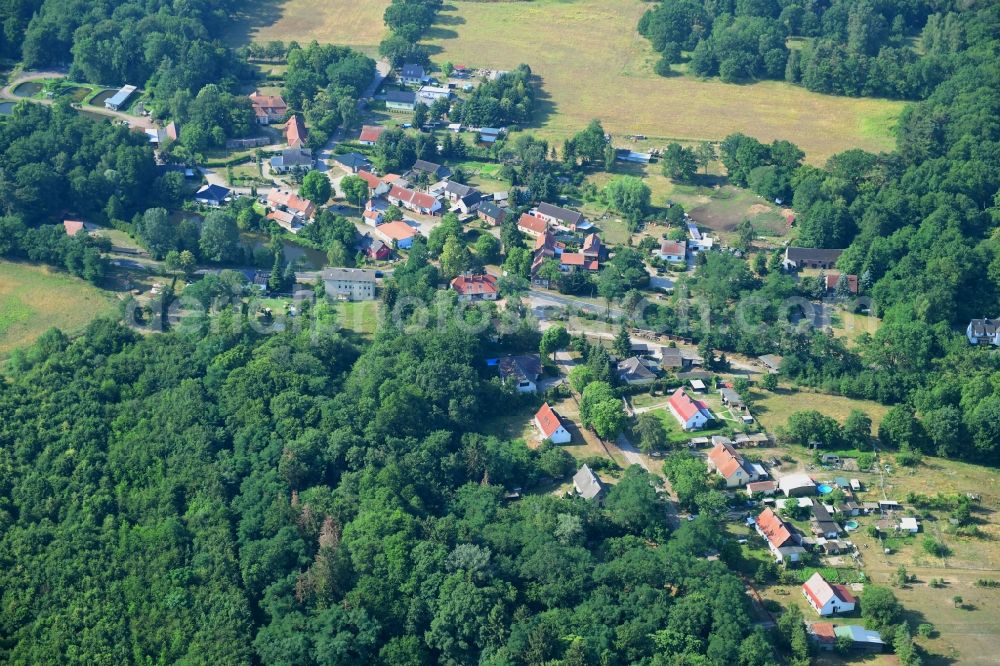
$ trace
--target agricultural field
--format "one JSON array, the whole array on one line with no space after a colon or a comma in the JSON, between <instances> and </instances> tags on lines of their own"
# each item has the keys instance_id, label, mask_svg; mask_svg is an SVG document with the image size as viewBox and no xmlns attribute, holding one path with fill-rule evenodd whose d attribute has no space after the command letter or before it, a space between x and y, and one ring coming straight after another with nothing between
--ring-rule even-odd
<instances>
[{"instance_id":1,"label":"agricultural field","mask_svg":"<svg viewBox=\"0 0 1000 666\"><path fill-rule=\"evenodd\" d=\"M115 302L111 296L81 279L44 267L0 260L0 360L5 360L15 348L28 345L49 328L56 326L68 334L83 328L92 318L113 311Z\"/></svg>"},{"instance_id":2,"label":"agricultural field","mask_svg":"<svg viewBox=\"0 0 1000 666\"><path fill-rule=\"evenodd\" d=\"M559 143L597 117L614 134L644 134L660 145L667 140L718 140L737 130L767 141L785 137L803 147L810 162L820 164L833 153L855 146L876 152L893 147L892 127L904 104L893 101L826 96L780 82L770 81L747 85L724 84L716 80L701 81L687 76L661 77L652 72L657 56L636 30L639 18L649 5L638 0L594 0L479 3L459 0L447 4L427 39L435 61L507 69L527 62L541 82L536 133ZM350 21L369 8L354 7L339 20ZM325 22L332 11L324 11L317 25ZM292 8L304 0L292 0L283 7Z\"/></svg>"},{"instance_id":3,"label":"agricultural field","mask_svg":"<svg viewBox=\"0 0 1000 666\"><path fill-rule=\"evenodd\" d=\"M386 32L382 16L390 0L366 0L362 2L353 2L349 0L331 0L318 4L312 0L252 0L242 5L243 11L241 16L233 22L225 40L232 46L239 46L248 42L265 42L273 40L288 42L294 40L304 45L314 40L320 42L354 47L373 55L377 52L377 47Z\"/></svg>"}]
</instances>

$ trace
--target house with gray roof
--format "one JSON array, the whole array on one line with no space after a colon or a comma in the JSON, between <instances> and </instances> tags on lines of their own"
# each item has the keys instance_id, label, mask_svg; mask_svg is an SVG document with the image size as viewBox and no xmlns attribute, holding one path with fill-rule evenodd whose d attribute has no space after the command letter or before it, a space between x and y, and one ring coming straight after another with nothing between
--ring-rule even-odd
<instances>
[{"instance_id":1,"label":"house with gray roof","mask_svg":"<svg viewBox=\"0 0 1000 666\"><path fill-rule=\"evenodd\" d=\"M617 367L618 376L620 380L631 386L649 384L655 381L657 377L644 363L638 356L634 356L619 363Z\"/></svg>"},{"instance_id":2,"label":"house with gray roof","mask_svg":"<svg viewBox=\"0 0 1000 666\"><path fill-rule=\"evenodd\" d=\"M598 476L590 469L588 465L584 464L573 477L574 489L579 496L587 500L601 500L605 491L605 486Z\"/></svg>"}]
</instances>

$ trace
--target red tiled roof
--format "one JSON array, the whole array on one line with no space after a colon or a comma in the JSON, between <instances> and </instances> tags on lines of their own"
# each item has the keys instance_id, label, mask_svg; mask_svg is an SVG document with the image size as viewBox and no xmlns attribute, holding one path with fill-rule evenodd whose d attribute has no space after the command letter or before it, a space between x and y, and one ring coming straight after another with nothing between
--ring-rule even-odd
<instances>
[{"instance_id":1,"label":"red tiled roof","mask_svg":"<svg viewBox=\"0 0 1000 666\"><path fill-rule=\"evenodd\" d=\"M546 401L536 414L535 418L542 431L544 437L548 438L552 436L562 424L559 417Z\"/></svg>"},{"instance_id":2,"label":"red tiled roof","mask_svg":"<svg viewBox=\"0 0 1000 666\"><path fill-rule=\"evenodd\" d=\"M455 278L451 281L451 288L462 295L471 295L494 294L498 293L497 281L496 277L487 274L485 275L462 275Z\"/></svg>"},{"instance_id":3,"label":"red tiled roof","mask_svg":"<svg viewBox=\"0 0 1000 666\"><path fill-rule=\"evenodd\" d=\"M290 210L304 214L307 217L311 217L315 211L315 205L310 201L301 197L294 193L287 191L276 189L272 189L268 195L268 204L272 206L282 206Z\"/></svg>"},{"instance_id":4,"label":"red tiled roof","mask_svg":"<svg viewBox=\"0 0 1000 666\"><path fill-rule=\"evenodd\" d=\"M581 253L573 253L565 252L561 255L560 262L561 264L571 266L583 266L587 258Z\"/></svg>"},{"instance_id":5,"label":"red tiled roof","mask_svg":"<svg viewBox=\"0 0 1000 666\"><path fill-rule=\"evenodd\" d=\"M825 278L826 282L826 289L830 290L834 290L837 286L840 277L839 273L834 272L826 274ZM846 277L848 288L850 293L858 293L858 275L848 274Z\"/></svg>"},{"instance_id":6,"label":"red tiled roof","mask_svg":"<svg viewBox=\"0 0 1000 666\"><path fill-rule=\"evenodd\" d=\"M542 234L546 232L548 228L548 224L543 220L524 212L521 216L518 222L518 227L523 228L535 234Z\"/></svg>"},{"instance_id":7,"label":"red tiled roof","mask_svg":"<svg viewBox=\"0 0 1000 666\"><path fill-rule=\"evenodd\" d=\"M300 115L296 114L291 117L286 125L285 131L287 144L291 147L298 147L304 142L307 136L307 130L304 121Z\"/></svg>"},{"instance_id":8,"label":"red tiled roof","mask_svg":"<svg viewBox=\"0 0 1000 666\"><path fill-rule=\"evenodd\" d=\"M844 585L828 583L820 573L816 572L803 584L802 588L807 595L813 602L816 607L821 608L833 597L846 604L856 604L856 599L849 589Z\"/></svg>"},{"instance_id":9,"label":"red tiled roof","mask_svg":"<svg viewBox=\"0 0 1000 666\"><path fill-rule=\"evenodd\" d=\"M370 189L374 189L378 187L382 182L377 176L370 172L365 170L359 170L356 175L364 180L367 184Z\"/></svg>"},{"instance_id":10,"label":"red tiled roof","mask_svg":"<svg viewBox=\"0 0 1000 666\"><path fill-rule=\"evenodd\" d=\"M684 256L686 252L686 241L672 241L664 239L661 243L660 248L660 254L679 256Z\"/></svg>"},{"instance_id":11,"label":"red tiled roof","mask_svg":"<svg viewBox=\"0 0 1000 666\"><path fill-rule=\"evenodd\" d=\"M377 141L381 134L385 131L386 127L378 126L364 125L359 136L358 141L363 142L373 142Z\"/></svg>"},{"instance_id":12,"label":"red tiled roof","mask_svg":"<svg viewBox=\"0 0 1000 666\"><path fill-rule=\"evenodd\" d=\"M551 255L555 244L555 238L550 232L546 231L536 238L534 249L536 250L544 250Z\"/></svg>"},{"instance_id":13,"label":"red tiled roof","mask_svg":"<svg viewBox=\"0 0 1000 666\"><path fill-rule=\"evenodd\" d=\"M389 193L389 197L412 205L420 208L430 210L437 200L431 195L413 190L393 185Z\"/></svg>"},{"instance_id":14,"label":"red tiled roof","mask_svg":"<svg viewBox=\"0 0 1000 666\"><path fill-rule=\"evenodd\" d=\"M701 404L693 400L685 393L683 388L678 388L671 396L669 403L681 418L687 421L701 410Z\"/></svg>"},{"instance_id":15,"label":"red tiled roof","mask_svg":"<svg viewBox=\"0 0 1000 666\"><path fill-rule=\"evenodd\" d=\"M382 216L381 212L376 210L366 209L363 213L363 217L367 219L376 220Z\"/></svg>"},{"instance_id":16,"label":"red tiled roof","mask_svg":"<svg viewBox=\"0 0 1000 666\"><path fill-rule=\"evenodd\" d=\"M728 479L738 470L742 468L743 463L743 459L730 444L723 442L718 442L708 455L713 464L722 476Z\"/></svg>"},{"instance_id":17,"label":"red tiled roof","mask_svg":"<svg viewBox=\"0 0 1000 666\"><path fill-rule=\"evenodd\" d=\"M74 220L64 220L63 225L67 235L72 236L85 229L85 223L82 221Z\"/></svg>"},{"instance_id":18,"label":"red tiled roof","mask_svg":"<svg viewBox=\"0 0 1000 666\"><path fill-rule=\"evenodd\" d=\"M253 108L257 116L270 114L277 115L283 115L287 110L287 105L283 99L279 96L261 95L255 91L254 93L249 96Z\"/></svg>"},{"instance_id":19,"label":"red tiled roof","mask_svg":"<svg viewBox=\"0 0 1000 666\"><path fill-rule=\"evenodd\" d=\"M601 245L601 241L599 237L596 233L591 233L585 237L582 250L586 254L595 254L600 253Z\"/></svg>"},{"instance_id":20,"label":"red tiled roof","mask_svg":"<svg viewBox=\"0 0 1000 666\"><path fill-rule=\"evenodd\" d=\"M588 271L595 271L599 270L599 264L598 260L594 259L589 259L583 264L583 268Z\"/></svg>"},{"instance_id":21,"label":"red tiled roof","mask_svg":"<svg viewBox=\"0 0 1000 666\"><path fill-rule=\"evenodd\" d=\"M784 521L771 509L767 508L756 518L756 523L765 537L774 548L780 548L790 541L792 537L791 533Z\"/></svg>"},{"instance_id":22,"label":"red tiled roof","mask_svg":"<svg viewBox=\"0 0 1000 666\"><path fill-rule=\"evenodd\" d=\"M820 622L811 624L810 631L820 643L835 643L836 641L835 627L832 623Z\"/></svg>"},{"instance_id":23,"label":"red tiled roof","mask_svg":"<svg viewBox=\"0 0 1000 666\"><path fill-rule=\"evenodd\" d=\"M395 221L377 226L377 230L392 240L404 240L415 236L419 233L404 221Z\"/></svg>"},{"instance_id":24,"label":"red tiled roof","mask_svg":"<svg viewBox=\"0 0 1000 666\"><path fill-rule=\"evenodd\" d=\"M777 489L777 483L771 480L764 481L752 482L747 485L747 489L751 492L760 492L773 491Z\"/></svg>"}]
</instances>

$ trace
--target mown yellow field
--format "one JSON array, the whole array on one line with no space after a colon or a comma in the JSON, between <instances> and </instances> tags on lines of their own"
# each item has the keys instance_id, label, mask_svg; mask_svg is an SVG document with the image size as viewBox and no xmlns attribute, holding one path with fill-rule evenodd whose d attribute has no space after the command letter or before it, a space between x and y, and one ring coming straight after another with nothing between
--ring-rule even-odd
<instances>
[{"instance_id":1,"label":"mown yellow field","mask_svg":"<svg viewBox=\"0 0 1000 666\"><path fill-rule=\"evenodd\" d=\"M382 16L390 0L325 0L320 3L315 0L251 0L243 6L242 14L227 33L226 38L230 44L239 45L249 41L266 42L271 40L296 41L304 45L314 40L324 43L352 46L373 55L386 32Z\"/></svg>"},{"instance_id":2,"label":"mown yellow field","mask_svg":"<svg viewBox=\"0 0 1000 666\"><path fill-rule=\"evenodd\" d=\"M83 327L92 319L113 310L114 299L105 292L78 278L41 266L0 261L0 359L6 359L12 350L29 344L51 327L57 327L66 332L72 332Z\"/></svg>"},{"instance_id":3,"label":"mown yellow field","mask_svg":"<svg viewBox=\"0 0 1000 666\"><path fill-rule=\"evenodd\" d=\"M523 62L529 64L542 83L537 133L561 141L594 118L601 118L606 130L618 134L644 134L654 139L717 140L737 130L767 141L784 137L803 147L810 162L821 163L833 153L855 146L874 151L891 149L895 143L890 130L903 105L892 101L824 96L780 82L769 81L748 85L724 84L717 80L702 81L688 76L660 77L651 70L657 57L636 30L638 19L649 5L638 0L536 0L532 2L462 2L448 2L429 38L435 61L508 69Z\"/></svg>"}]
</instances>

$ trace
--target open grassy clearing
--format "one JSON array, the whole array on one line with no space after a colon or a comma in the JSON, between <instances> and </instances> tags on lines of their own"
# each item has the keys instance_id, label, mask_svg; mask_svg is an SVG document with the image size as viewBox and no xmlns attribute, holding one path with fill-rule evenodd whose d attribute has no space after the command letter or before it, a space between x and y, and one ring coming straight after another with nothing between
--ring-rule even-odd
<instances>
[{"instance_id":1,"label":"open grassy clearing","mask_svg":"<svg viewBox=\"0 0 1000 666\"><path fill-rule=\"evenodd\" d=\"M873 401L860 400L839 396L784 387L776 393L760 390L753 391L754 405L751 411L760 422L768 431L772 431L778 426L784 426L792 413L804 410L816 410L841 422L845 420L852 409L859 409L867 413L872 419L875 431L889 408Z\"/></svg>"},{"instance_id":2,"label":"open grassy clearing","mask_svg":"<svg viewBox=\"0 0 1000 666\"><path fill-rule=\"evenodd\" d=\"M349 330L364 336L370 336L374 334L378 321L378 301L359 301L357 302L344 302L336 303L334 307L337 315L337 326Z\"/></svg>"},{"instance_id":3,"label":"open grassy clearing","mask_svg":"<svg viewBox=\"0 0 1000 666\"><path fill-rule=\"evenodd\" d=\"M81 329L92 319L113 310L115 301L111 296L83 280L45 267L4 261L0 261L0 359L6 359L12 350L29 344L49 328L57 327L68 333Z\"/></svg>"},{"instance_id":4,"label":"open grassy clearing","mask_svg":"<svg viewBox=\"0 0 1000 666\"><path fill-rule=\"evenodd\" d=\"M373 54L386 32L382 17L389 0L366 0L359 2L348 0L327 0L320 4L312 0L252 0L242 5L241 15L234 20L224 39L231 45L239 46L248 42L266 42L271 40L296 41L304 45L313 40L323 43L352 46Z\"/></svg>"},{"instance_id":5,"label":"open grassy clearing","mask_svg":"<svg viewBox=\"0 0 1000 666\"><path fill-rule=\"evenodd\" d=\"M892 148L891 126L904 104L892 101L825 96L780 82L769 81L750 85L723 84L717 80L700 81L687 76L659 77L652 70L657 57L635 28L647 5L639 0L576 0L537 0L531 3L450 2L440 14L441 22L428 34L435 61L509 69L523 62L529 64L541 82L539 134L561 141L594 118L601 118L607 131L620 134L640 133L656 139L719 139L738 130L767 141L784 137L802 146L812 163L820 163L833 153L854 146L876 151Z\"/></svg>"}]
</instances>

